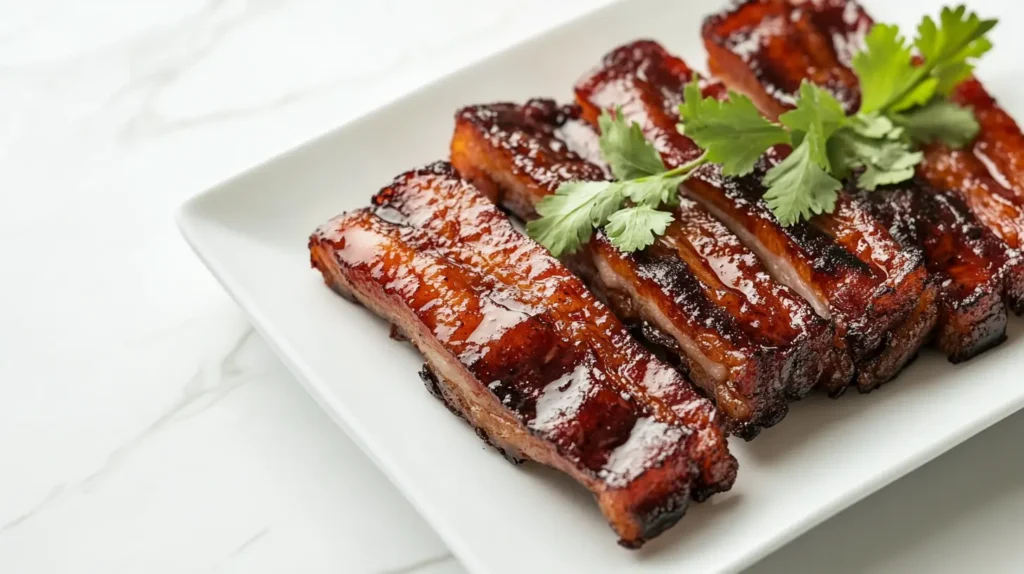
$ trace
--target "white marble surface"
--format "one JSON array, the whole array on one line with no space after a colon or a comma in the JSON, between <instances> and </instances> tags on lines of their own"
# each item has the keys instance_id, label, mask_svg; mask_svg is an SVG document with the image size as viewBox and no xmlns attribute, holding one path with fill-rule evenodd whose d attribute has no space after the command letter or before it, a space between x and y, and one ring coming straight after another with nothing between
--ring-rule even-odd
<instances>
[{"instance_id":1,"label":"white marble surface","mask_svg":"<svg viewBox=\"0 0 1024 574\"><path fill-rule=\"evenodd\" d=\"M459 66L582 12L607 0L249 0L0 1L0 427L0 573L320 572L454 574L464 572L429 527L303 392L185 246L173 226L172 212L184 199L220 180ZM1018 543L1024 510L1023 415L1017 415L809 533L754 568L754 572L829 571L1020 572L1024 551Z\"/></svg>"}]
</instances>

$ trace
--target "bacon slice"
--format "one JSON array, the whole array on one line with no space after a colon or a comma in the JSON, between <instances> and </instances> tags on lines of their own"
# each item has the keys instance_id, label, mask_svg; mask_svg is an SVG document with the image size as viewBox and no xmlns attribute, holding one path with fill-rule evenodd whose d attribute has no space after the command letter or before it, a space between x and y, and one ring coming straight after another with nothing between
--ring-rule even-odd
<instances>
[{"instance_id":1,"label":"bacon slice","mask_svg":"<svg viewBox=\"0 0 1024 574\"><path fill-rule=\"evenodd\" d=\"M786 411L786 398L804 396L821 377L831 353L832 329L798 295L772 279L754 255L724 226L694 202L684 199L675 212L675 221L650 249L634 254L621 254L601 232L595 235L584 255L574 259L575 266L623 320L642 327L648 338L675 352L685 369L734 423L738 433L748 437L779 420ZM502 103L467 107L456 113L456 127L452 142L452 161L458 170L510 211L527 221L535 216L533 205L566 181L606 180L606 167L583 158L595 158L596 133L575 119L576 107L559 108L552 100L533 100L524 106Z\"/></svg>"},{"instance_id":2,"label":"bacon slice","mask_svg":"<svg viewBox=\"0 0 1024 574\"><path fill-rule=\"evenodd\" d=\"M944 192L918 182L895 186L883 193L863 196L865 203L907 246L923 249L929 271L941 277L940 316L937 337L938 346L954 361L965 360L1003 340L1006 310L996 294L1004 294L1013 309L1024 309L1024 264L1016 248L1024 237L1024 214L1014 193L990 174L983 160L983 150L989 150L988 163L1005 165L1008 173L1014 173L1018 164L1013 152L1024 153L1019 129L973 79L960 86L956 98L975 106L984 129L973 150L951 150L939 144L928 146L920 171L923 180ZM767 115L776 116L790 107L799 82L807 78L834 92L850 113L859 107L859 85L849 66L873 21L857 3L844 0L812 0L805 2L765 0L744 3L732 11L707 18L703 29L712 67L735 88L750 95Z\"/></svg>"},{"instance_id":3,"label":"bacon slice","mask_svg":"<svg viewBox=\"0 0 1024 574\"><path fill-rule=\"evenodd\" d=\"M915 354L923 339L922 328L935 319L933 310L919 307L926 288L926 272L918 254L902 249L885 228L847 196L841 197L835 213L815 218L812 222L783 228L761 198L764 191L759 179L770 163L763 164L759 173L745 178L725 178L715 166L706 166L685 184L689 195L732 229L762 259L774 277L804 297L821 316L835 321L839 337L835 344L857 364L857 387L865 392L892 378ZM637 122L671 167L695 159L701 152L695 143L678 133L676 111L685 85L694 75L687 65L654 42L641 41L618 48L604 58L603 64L577 84L576 93L585 118L593 122L602 109L620 107L627 118ZM837 376L825 388L834 395L842 392L846 381ZM723 96L723 85L705 81L705 95ZM786 150L781 149L767 162L777 161Z\"/></svg>"},{"instance_id":4,"label":"bacon slice","mask_svg":"<svg viewBox=\"0 0 1024 574\"><path fill-rule=\"evenodd\" d=\"M732 487L736 468L713 407L672 368L662 363L636 343L608 309L594 299L578 279L538 245L518 233L492 203L456 175L449 163L439 163L401 175L374 198L375 207L343 214L318 229L310 239L311 261L334 290L363 304L392 323L427 359L427 381L451 408L477 428L480 435L510 456L528 458L564 471L590 490L624 546L638 547L678 521L689 502Z\"/></svg>"}]
</instances>

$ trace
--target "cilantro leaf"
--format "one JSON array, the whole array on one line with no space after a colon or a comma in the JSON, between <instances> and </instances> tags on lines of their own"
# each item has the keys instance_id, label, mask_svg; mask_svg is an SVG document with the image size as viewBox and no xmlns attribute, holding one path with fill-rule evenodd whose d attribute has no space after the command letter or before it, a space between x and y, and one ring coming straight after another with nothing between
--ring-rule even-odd
<instances>
[{"instance_id":1,"label":"cilantro leaf","mask_svg":"<svg viewBox=\"0 0 1024 574\"><path fill-rule=\"evenodd\" d=\"M821 213L831 212L835 207L837 192L842 185L813 160L809 138L805 139L787 158L767 172L763 181L768 189L763 197L782 225L787 226Z\"/></svg>"},{"instance_id":2,"label":"cilantro leaf","mask_svg":"<svg viewBox=\"0 0 1024 574\"><path fill-rule=\"evenodd\" d=\"M857 114L847 119L846 125L856 133L866 138L879 139L898 139L902 137L904 129L896 125L888 116L875 114Z\"/></svg>"},{"instance_id":3,"label":"cilantro leaf","mask_svg":"<svg viewBox=\"0 0 1024 574\"><path fill-rule=\"evenodd\" d=\"M631 252L645 248L654 243L656 236L663 235L674 219L672 213L665 211L660 211L648 205L638 205L617 211L610 216L605 231L612 244L624 252Z\"/></svg>"},{"instance_id":4,"label":"cilantro leaf","mask_svg":"<svg viewBox=\"0 0 1024 574\"><path fill-rule=\"evenodd\" d=\"M919 152L912 152L908 149L897 145L891 145L884 148L881 154L871 162L867 164L867 169L856 179L859 188L871 191L875 190L878 186L899 183L911 179L915 172L915 167L923 158L923 154Z\"/></svg>"},{"instance_id":5,"label":"cilantro leaf","mask_svg":"<svg viewBox=\"0 0 1024 574\"><path fill-rule=\"evenodd\" d=\"M615 182L599 181L571 182L562 184L555 193L542 199L536 206L539 218L527 224L527 234L546 248L557 257L565 253L572 253L589 240L594 228L604 225L612 213L619 208L623 200L622 184Z\"/></svg>"},{"instance_id":6,"label":"cilantro leaf","mask_svg":"<svg viewBox=\"0 0 1024 574\"><path fill-rule=\"evenodd\" d=\"M897 111L928 102L934 96L938 81L933 78L922 80L922 69L913 65L910 48L895 25L875 24L865 38L865 49L857 53L852 60L852 66L860 81L862 96L860 112L866 114L883 111L893 110Z\"/></svg>"},{"instance_id":7,"label":"cilantro leaf","mask_svg":"<svg viewBox=\"0 0 1024 574\"><path fill-rule=\"evenodd\" d=\"M600 133L599 143L602 155L617 179L628 180L664 172L666 168L659 154L652 144L645 139L640 126L635 122L626 122L621 110L617 109L614 114L604 111L598 118Z\"/></svg>"},{"instance_id":8,"label":"cilantro leaf","mask_svg":"<svg viewBox=\"0 0 1024 574\"><path fill-rule=\"evenodd\" d=\"M905 128L907 134L914 142L927 143L939 140L955 148L960 148L973 141L981 128L971 110L947 100L937 100L925 106L894 116L894 121Z\"/></svg>"},{"instance_id":9,"label":"cilantro leaf","mask_svg":"<svg viewBox=\"0 0 1024 574\"><path fill-rule=\"evenodd\" d=\"M941 12L939 25L930 17L925 17L918 27L918 34L914 44L926 62L934 68L932 73L938 80L937 92L947 96L957 84L967 78L973 70L973 61L992 49L992 43L984 36L996 26L997 20L982 20L974 13L967 13L965 6L961 5L954 8L945 7Z\"/></svg>"},{"instance_id":10,"label":"cilantro leaf","mask_svg":"<svg viewBox=\"0 0 1024 574\"><path fill-rule=\"evenodd\" d=\"M684 89L684 102L678 107L681 118L679 130L707 152L707 161L720 164L724 175L745 175L751 172L760 156L773 145L790 142L789 137L785 130L762 116L748 97L732 92L726 102L711 97L703 98L696 76Z\"/></svg>"},{"instance_id":11,"label":"cilantro leaf","mask_svg":"<svg viewBox=\"0 0 1024 574\"><path fill-rule=\"evenodd\" d=\"M798 98L794 109L781 115L779 121L794 133L793 140L795 144L808 143L810 156L817 165L826 170L830 170L826 141L845 123L846 117L841 105L830 93L804 79L800 86Z\"/></svg>"},{"instance_id":12,"label":"cilantro leaf","mask_svg":"<svg viewBox=\"0 0 1024 574\"><path fill-rule=\"evenodd\" d=\"M974 13L968 13L963 5L955 8L943 8L938 23L930 17L924 17L917 29L918 34L913 43L923 60L918 66L912 58L910 47L895 26L875 25L866 37L866 48L855 56L852 63L862 87L862 113L885 112L898 112L928 103L937 95L947 95L973 71L974 61L992 48L992 43L984 36L996 26L997 20L983 20Z\"/></svg>"},{"instance_id":13,"label":"cilantro leaf","mask_svg":"<svg viewBox=\"0 0 1024 574\"><path fill-rule=\"evenodd\" d=\"M911 150L909 143L901 139L875 138L867 137L853 128L839 130L829 142L829 153L832 163L834 176L840 178L849 177L854 170L865 169L856 182L861 189L874 190L880 185L892 184L908 180L913 176L915 167L923 158L923 154Z\"/></svg>"},{"instance_id":14,"label":"cilantro leaf","mask_svg":"<svg viewBox=\"0 0 1024 574\"><path fill-rule=\"evenodd\" d=\"M655 208L662 204L674 206L679 204L679 196L678 189L684 178L684 175L668 176L661 174L655 175L630 181L624 187L624 195L634 203L648 205Z\"/></svg>"}]
</instances>

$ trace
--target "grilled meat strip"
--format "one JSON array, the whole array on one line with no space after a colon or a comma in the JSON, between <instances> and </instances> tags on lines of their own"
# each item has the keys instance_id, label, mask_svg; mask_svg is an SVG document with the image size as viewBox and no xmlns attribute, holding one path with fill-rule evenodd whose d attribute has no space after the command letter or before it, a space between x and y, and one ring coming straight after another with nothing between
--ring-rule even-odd
<instances>
[{"instance_id":1,"label":"grilled meat strip","mask_svg":"<svg viewBox=\"0 0 1024 574\"><path fill-rule=\"evenodd\" d=\"M975 102L976 109L988 109L982 132L999 131L997 136L982 135L974 145L975 152L948 149L940 145L929 145L921 171L923 181L890 186L884 193L866 194L862 198L871 211L888 225L891 232L907 246L923 250L929 271L939 277L940 313L936 342L954 363L972 357L1004 339L1006 309L997 294L1004 294L1011 307L1019 311L1024 305L1024 263L1015 247L1019 243L1021 214L1009 190L999 186L976 156L979 148L992 149L1012 171L1011 149L1024 147L1012 145L1010 121L971 79L957 91L962 102ZM831 90L850 113L859 107L859 85L849 66L873 22L858 4L841 0L815 0L791 3L784 0L754 0L741 5L730 12L710 17L704 24L704 37L710 56L710 65L735 88L750 95L766 114L773 117L790 107L801 80L809 79Z\"/></svg>"},{"instance_id":2,"label":"grilled meat strip","mask_svg":"<svg viewBox=\"0 0 1024 574\"><path fill-rule=\"evenodd\" d=\"M648 338L673 350L692 379L708 393L735 425L737 433L748 437L779 419L786 411L786 396L803 397L819 380L832 350L832 329L797 294L772 280L755 256L724 226L694 202L684 198L675 212L675 221L653 246L639 253L623 254L599 231L582 256L574 257L574 266L609 303L622 320L643 326ZM576 122L576 106L559 107L552 100L532 100L524 106L505 103L465 107L456 114L456 126L450 150L454 166L495 200L525 221L535 217L534 205L565 182L606 180L606 166L584 159L596 145L596 135L589 126Z\"/></svg>"},{"instance_id":3,"label":"grilled meat strip","mask_svg":"<svg viewBox=\"0 0 1024 574\"><path fill-rule=\"evenodd\" d=\"M981 128L977 138L972 145L973 154L988 165L998 181L1013 192L1018 203L1024 200L1024 134L1016 122L985 89L976 78L970 78L959 85L951 96L952 100L962 105L972 108Z\"/></svg>"},{"instance_id":4,"label":"grilled meat strip","mask_svg":"<svg viewBox=\"0 0 1024 574\"><path fill-rule=\"evenodd\" d=\"M919 184L908 184L862 193L862 199L876 217L887 225L892 233L902 244L919 248L926 254L927 267L933 275L939 291L939 318L935 331L935 344L954 364L966 360L1004 341L1006 337L1007 312L1003 294L1007 265L1005 246L977 221L957 195L950 192L919 188Z\"/></svg>"},{"instance_id":5,"label":"grilled meat strip","mask_svg":"<svg viewBox=\"0 0 1024 574\"><path fill-rule=\"evenodd\" d=\"M1017 204L1024 200L1024 134L1016 122L976 78L972 77L959 84L950 97L953 101L972 108L982 130L970 147L971 154L985 166L1000 186L1010 191ZM847 0L771 0L781 5L801 8L794 19L810 22L805 38L814 35L821 39L821 43L808 42L827 55L834 54L842 68L828 66L843 77L843 82L835 84L839 92L849 94L848 101L858 103L847 108L854 111L859 105L859 90L856 78L850 71L853 56L863 45L863 39L874 22L858 2ZM819 69L809 72L812 76L823 73ZM999 195L1006 195L1000 190Z\"/></svg>"},{"instance_id":6,"label":"grilled meat strip","mask_svg":"<svg viewBox=\"0 0 1024 574\"><path fill-rule=\"evenodd\" d=\"M844 350L857 366L856 383L861 392L869 390L892 378L915 354L935 319L934 309L926 306L927 276L919 254L901 248L884 227L850 196L841 194L835 213L816 217L813 221L783 228L763 200L762 174L789 149L779 148L766 155L757 173L743 178L723 177L717 166L704 166L685 183L685 192L733 230L762 260L775 278L804 297L821 316L836 323L838 349ZM691 68L652 41L641 41L618 48L606 56L602 64L577 84L576 93L585 118L593 123L602 109L620 107L625 117L638 123L670 167L694 160L701 152L697 145L676 130L676 112L684 87L693 75ZM834 395L844 391L846 380L838 375L823 387ZM723 85L705 80L704 95L724 96ZM845 375L850 370L839 367L836 371Z\"/></svg>"},{"instance_id":7,"label":"grilled meat strip","mask_svg":"<svg viewBox=\"0 0 1024 574\"><path fill-rule=\"evenodd\" d=\"M660 362L638 344L605 306L598 302L572 274L540 246L520 234L489 200L457 176L450 164L441 162L401 175L374 197L375 207L341 215L319 228L310 239L311 260L329 286L390 321L427 359L426 379L452 410L467 419L487 440L510 456L532 459L567 473L590 490L624 546L638 547L680 519L691 498L699 500L732 486L736 468L714 408L671 367Z\"/></svg>"}]
</instances>

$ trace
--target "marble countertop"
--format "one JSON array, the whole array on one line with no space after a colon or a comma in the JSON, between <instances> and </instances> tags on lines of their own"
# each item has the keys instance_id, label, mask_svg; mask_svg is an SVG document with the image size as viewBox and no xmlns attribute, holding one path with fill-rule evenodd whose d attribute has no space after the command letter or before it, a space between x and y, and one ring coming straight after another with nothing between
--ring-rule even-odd
<instances>
[{"instance_id":1,"label":"marble countertop","mask_svg":"<svg viewBox=\"0 0 1024 574\"><path fill-rule=\"evenodd\" d=\"M15 573L312 572L454 574L464 572L429 526L301 389L189 250L173 226L172 212L186 197L445 73L597 6L608 0L328 0L0 1L0 19L0 350L0 571ZM1024 458L1019 454L1024 418L1020 413L822 525L753 568L753 572L1019 571L1024 555L1019 539L1024 506Z\"/></svg>"}]
</instances>

